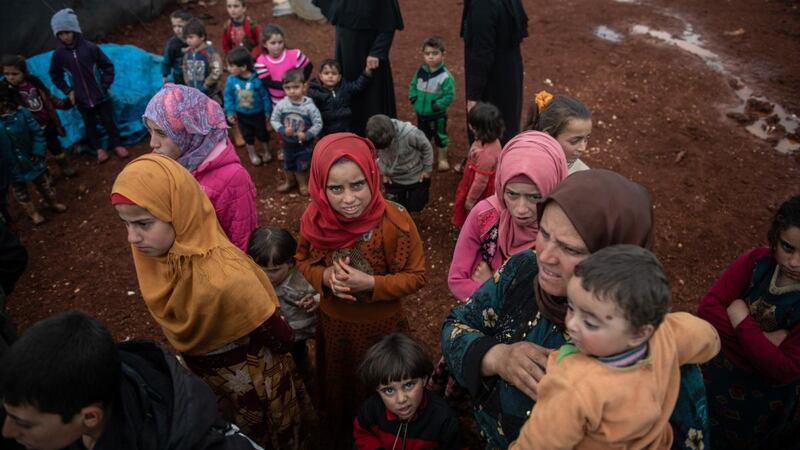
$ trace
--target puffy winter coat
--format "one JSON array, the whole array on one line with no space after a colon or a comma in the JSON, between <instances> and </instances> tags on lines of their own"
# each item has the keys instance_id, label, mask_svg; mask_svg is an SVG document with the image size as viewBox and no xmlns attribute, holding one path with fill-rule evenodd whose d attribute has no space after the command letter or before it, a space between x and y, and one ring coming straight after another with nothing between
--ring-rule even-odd
<instances>
[{"instance_id":1,"label":"puffy winter coat","mask_svg":"<svg viewBox=\"0 0 800 450\"><path fill-rule=\"evenodd\" d=\"M228 139L213 150L206 160L195 169L192 173L203 189L214 207L219 223L232 243L246 252L250 235L257 226L256 188L249 174L242 165L232 143Z\"/></svg>"},{"instance_id":2,"label":"puffy winter coat","mask_svg":"<svg viewBox=\"0 0 800 450\"><path fill-rule=\"evenodd\" d=\"M310 82L307 95L312 99L322 115L323 125L321 136L337 132L350 131L350 121L352 114L351 105L353 96L363 91L372 79L368 76L363 74L354 81L342 80L335 88L331 89L321 85L320 81L315 79Z\"/></svg>"},{"instance_id":3,"label":"puffy winter coat","mask_svg":"<svg viewBox=\"0 0 800 450\"><path fill-rule=\"evenodd\" d=\"M11 177L13 182L29 182L39 177L46 171L47 167L45 158L46 144L44 131L27 108L19 108L15 113L7 115L0 115L0 157L10 162L11 170Z\"/></svg>"}]
</instances>

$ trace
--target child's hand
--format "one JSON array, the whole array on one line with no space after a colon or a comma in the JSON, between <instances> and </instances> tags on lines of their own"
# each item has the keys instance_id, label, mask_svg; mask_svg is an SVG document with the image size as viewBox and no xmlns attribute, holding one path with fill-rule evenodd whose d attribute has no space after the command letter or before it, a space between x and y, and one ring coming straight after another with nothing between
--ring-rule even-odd
<instances>
[{"instance_id":1,"label":"child's hand","mask_svg":"<svg viewBox=\"0 0 800 450\"><path fill-rule=\"evenodd\" d=\"M75 95L74 91L70 91L68 95L69 98L71 103L74 105L75 105Z\"/></svg>"},{"instance_id":2,"label":"child's hand","mask_svg":"<svg viewBox=\"0 0 800 450\"><path fill-rule=\"evenodd\" d=\"M476 282L482 284L491 278L493 273L490 267L486 262L482 260L478 265L472 275L471 279Z\"/></svg>"},{"instance_id":3,"label":"child's hand","mask_svg":"<svg viewBox=\"0 0 800 450\"><path fill-rule=\"evenodd\" d=\"M228 121L231 125L235 125L237 123L237 119L235 115L230 115L226 117Z\"/></svg>"},{"instance_id":4,"label":"child's hand","mask_svg":"<svg viewBox=\"0 0 800 450\"><path fill-rule=\"evenodd\" d=\"M421 174L419 181L420 182L421 182L426 179L429 179L431 176L431 172L425 172L424 170Z\"/></svg>"},{"instance_id":5,"label":"child's hand","mask_svg":"<svg viewBox=\"0 0 800 450\"><path fill-rule=\"evenodd\" d=\"M383 175L382 178L382 182L385 184L392 184L390 177L386 175Z\"/></svg>"},{"instance_id":6,"label":"child's hand","mask_svg":"<svg viewBox=\"0 0 800 450\"><path fill-rule=\"evenodd\" d=\"M295 132L293 128L291 127L286 127L285 126L284 131L285 136L294 136Z\"/></svg>"},{"instance_id":7,"label":"child's hand","mask_svg":"<svg viewBox=\"0 0 800 450\"><path fill-rule=\"evenodd\" d=\"M310 313L316 311L319 305L320 301L318 295L314 294L307 294L297 302L297 305L305 311Z\"/></svg>"},{"instance_id":8,"label":"child's hand","mask_svg":"<svg viewBox=\"0 0 800 450\"><path fill-rule=\"evenodd\" d=\"M368 56L366 59L366 69L370 70L374 70L378 68L380 63L380 59L376 57L372 56Z\"/></svg>"},{"instance_id":9,"label":"child's hand","mask_svg":"<svg viewBox=\"0 0 800 450\"><path fill-rule=\"evenodd\" d=\"M370 290L374 288L374 277L350 266L349 265L350 260L348 256L343 259L335 260L333 265L334 269L334 284L337 292L343 293L349 293L346 295L338 295L345 299L349 298L355 301L355 297L349 295L350 292L356 293Z\"/></svg>"}]
</instances>

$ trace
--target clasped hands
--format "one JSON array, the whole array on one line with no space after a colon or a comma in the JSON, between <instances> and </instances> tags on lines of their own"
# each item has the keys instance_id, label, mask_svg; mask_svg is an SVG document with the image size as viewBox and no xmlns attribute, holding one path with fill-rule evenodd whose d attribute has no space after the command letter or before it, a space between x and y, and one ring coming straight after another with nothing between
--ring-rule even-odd
<instances>
[{"instance_id":1,"label":"clasped hands","mask_svg":"<svg viewBox=\"0 0 800 450\"><path fill-rule=\"evenodd\" d=\"M355 302L356 298L353 294L360 292L368 291L373 289L375 284L375 280L373 276L350 266L350 257L334 260L332 265L326 268L323 274L323 285L329 288L334 296L343 300Z\"/></svg>"}]
</instances>

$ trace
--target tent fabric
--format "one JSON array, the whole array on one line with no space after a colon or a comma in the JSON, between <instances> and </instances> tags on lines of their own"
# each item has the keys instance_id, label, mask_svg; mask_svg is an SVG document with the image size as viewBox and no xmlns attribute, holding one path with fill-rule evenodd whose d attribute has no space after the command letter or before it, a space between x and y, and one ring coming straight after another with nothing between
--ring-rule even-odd
<instances>
[{"instance_id":1,"label":"tent fabric","mask_svg":"<svg viewBox=\"0 0 800 450\"><path fill-rule=\"evenodd\" d=\"M110 89L113 104L114 118L120 133L122 142L127 145L139 142L147 133L142 120L142 116L149 101L163 85L160 69L162 56L149 53L133 45L100 44L100 47L113 63L115 67L115 77ZM66 131L66 136L59 139L65 148L77 143L85 138L85 130L83 121L76 107L68 110L57 110ZM48 74L53 51L50 51L27 58L29 72L41 79L54 95L63 97L63 93L54 86ZM70 83L68 74L66 83ZM90 153L95 151L91 148Z\"/></svg>"}]
</instances>

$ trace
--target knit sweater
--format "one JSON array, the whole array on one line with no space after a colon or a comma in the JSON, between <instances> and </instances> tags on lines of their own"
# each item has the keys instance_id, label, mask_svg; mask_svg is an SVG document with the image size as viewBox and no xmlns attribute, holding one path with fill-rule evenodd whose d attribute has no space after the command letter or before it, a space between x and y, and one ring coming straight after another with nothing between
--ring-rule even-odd
<instances>
[{"instance_id":1,"label":"knit sweater","mask_svg":"<svg viewBox=\"0 0 800 450\"><path fill-rule=\"evenodd\" d=\"M426 64L422 65L416 72L410 83L409 90L409 98L417 115L421 117L434 117L443 116L455 97L455 83L452 74L447 70L442 62L438 67L431 71Z\"/></svg>"},{"instance_id":2,"label":"knit sweater","mask_svg":"<svg viewBox=\"0 0 800 450\"><path fill-rule=\"evenodd\" d=\"M283 144L287 146L310 145L311 141L320 133L323 125L321 114L311 99L307 97L303 97L302 101L298 104L293 103L287 96L277 103L272 111L270 120L272 128L280 134L283 140ZM290 126L294 132L292 136L286 136L286 130ZM298 138L298 133L303 133L302 144Z\"/></svg>"},{"instance_id":3,"label":"knit sweater","mask_svg":"<svg viewBox=\"0 0 800 450\"><path fill-rule=\"evenodd\" d=\"M272 103L269 94L267 90L253 71L250 76L245 79L238 76L229 75L226 82L224 93L224 98L225 112L227 116L232 116L237 112L245 114L252 114L261 113L270 114L272 109Z\"/></svg>"},{"instance_id":4,"label":"knit sweater","mask_svg":"<svg viewBox=\"0 0 800 450\"><path fill-rule=\"evenodd\" d=\"M510 445L509 450L535 449L669 449L673 439L669 419L677 400L680 383L680 365L707 362L719 352L720 340L712 325L688 313L672 313L667 315L648 343L648 355L631 366L619 368L602 363L596 358L568 349L575 347L570 345L550 354L545 375L539 383L538 399L517 440Z\"/></svg>"},{"instance_id":5,"label":"knit sweater","mask_svg":"<svg viewBox=\"0 0 800 450\"><path fill-rule=\"evenodd\" d=\"M412 124L395 119L391 119L396 131L395 137L391 144L386 148L378 150L378 165L382 175L390 177L392 183L407 185L419 182L422 172L431 172L433 165L433 150L431 145L424 133Z\"/></svg>"}]
</instances>

